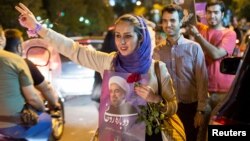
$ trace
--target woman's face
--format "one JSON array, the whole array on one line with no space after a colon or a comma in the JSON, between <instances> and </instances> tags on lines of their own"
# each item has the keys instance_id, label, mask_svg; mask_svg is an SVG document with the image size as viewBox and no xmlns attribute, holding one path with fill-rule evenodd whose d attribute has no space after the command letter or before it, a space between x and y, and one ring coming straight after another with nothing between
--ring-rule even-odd
<instances>
[{"instance_id":1,"label":"woman's face","mask_svg":"<svg viewBox=\"0 0 250 141\"><path fill-rule=\"evenodd\" d=\"M115 41L118 51L124 56L125 56L129 55L134 52L138 45L138 36L134 30L134 26L130 23L125 21L121 21L116 24L115 33Z\"/></svg>"}]
</instances>

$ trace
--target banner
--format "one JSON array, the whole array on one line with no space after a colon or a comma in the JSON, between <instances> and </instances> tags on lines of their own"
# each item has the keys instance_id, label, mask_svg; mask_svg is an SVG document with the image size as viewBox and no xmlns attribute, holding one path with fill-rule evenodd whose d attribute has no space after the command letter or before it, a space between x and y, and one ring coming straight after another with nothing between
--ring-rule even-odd
<instances>
[{"instance_id":1,"label":"banner","mask_svg":"<svg viewBox=\"0 0 250 141\"><path fill-rule=\"evenodd\" d=\"M134 89L135 83L129 83L128 79L132 75L128 73L120 73L109 71L105 71L102 84L102 91L99 110L100 110L99 115L99 141L145 141L145 122L136 122L138 116L139 111L140 113L139 105L146 105L146 101L134 93ZM147 75L143 75L145 76L141 76L139 83L147 84L148 80Z\"/></svg>"},{"instance_id":2,"label":"banner","mask_svg":"<svg viewBox=\"0 0 250 141\"><path fill-rule=\"evenodd\" d=\"M192 15L191 19L188 20L188 23L194 25L196 25L197 19L195 9L195 0L174 0L174 3L181 6L183 8L184 16L184 21L186 21L189 16Z\"/></svg>"},{"instance_id":3,"label":"banner","mask_svg":"<svg viewBox=\"0 0 250 141\"><path fill-rule=\"evenodd\" d=\"M205 18L206 12L205 10L206 2L198 2L200 3L195 3L196 14L197 16L197 21L202 23L206 24L206 16Z\"/></svg>"}]
</instances>

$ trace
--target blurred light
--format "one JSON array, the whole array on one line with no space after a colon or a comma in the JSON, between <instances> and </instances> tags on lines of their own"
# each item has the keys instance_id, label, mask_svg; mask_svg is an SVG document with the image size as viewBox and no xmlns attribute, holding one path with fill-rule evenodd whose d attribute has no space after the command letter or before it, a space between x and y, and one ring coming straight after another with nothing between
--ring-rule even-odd
<instances>
[{"instance_id":1,"label":"blurred light","mask_svg":"<svg viewBox=\"0 0 250 141\"><path fill-rule=\"evenodd\" d=\"M39 22L41 20L41 16L37 16L36 18Z\"/></svg>"},{"instance_id":2,"label":"blurred light","mask_svg":"<svg viewBox=\"0 0 250 141\"><path fill-rule=\"evenodd\" d=\"M240 43L239 42L239 39L236 39L236 44Z\"/></svg>"},{"instance_id":3,"label":"blurred light","mask_svg":"<svg viewBox=\"0 0 250 141\"><path fill-rule=\"evenodd\" d=\"M80 69L84 68L80 65L77 65L78 70L79 69Z\"/></svg>"},{"instance_id":4,"label":"blurred light","mask_svg":"<svg viewBox=\"0 0 250 141\"><path fill-rule=\"evenodd\" d=\"M86 22L84 23L89 25L90 23L91 22L87 19L84 21Z\"/></svg>"},{"instance_id":5,"label":"blurred light","mask_svg":"<svg viewBox=\"0 0 250 141\"><path fill-rule=\"evenodd\" d=\"M136 3L137 0L131 0L132 3Z\"/></svg>"},{"instance_id":6,"label":"blurred light","mask_svg":"<svg viewBox=\"0 0 250 141\"><path fill-rule=\"evenodd\" d=\"M151 12L155 14L159 14L161 12L157 9L153 9Z\"/></svg>"},{"instance_id":7,"label":"blurred light","mask_svg":"<svg viewBox=\"0 0 250 141\"><path fill-rule=\"evenodd\" d=\"M142 4L141 1L137 1L136 4L138 6L140 6Z\"/></svg>"},{"instance_id":8,"label":"blurred light","mask_svg":"<svg viewBox=\"0 0 250 141\"><path fill-rule=\"evenodd\" d=\"M59 16L63 17L64 15L65 17L65 13L66 12L63 11L59 12Z\"/></svg>"},{"instance_id":9,"label":"blurred light","mask_svg":"<svg viewBox=\"0 0 250 141\"><path fill-rule=\"evenodd\" d=\"M111 6L115 6L115 0L109 0L110 7Z\"/></svg>"},{"instance_id":10,"label":"blurred light","mask_svg":"<svg viewBox=\"0 0 250 141\"><path fill-rule=\"evenodd\" d=\"M53 24L49 24L49 28L53 28Z\"/></svg>"},{"instance_id":11,"label":"blurred light","mask_svg":"<svg viewBox=\"0 0 250 141\"><path fill-rule=\"evenodd\" d=\"M84 17L82 15L79 19L80 22L83 22L84 21Z\"/></svg>"},{"instance_id":12,"label":"blurred light","mask_svg":"<svg viewBox=\"0 0 250 141\"><path fill-rule=\"evenodd\" d=\"M42 25L42 26L47 27L47 24L45 23L43 24Z\"/></svg>"}]
</instances>

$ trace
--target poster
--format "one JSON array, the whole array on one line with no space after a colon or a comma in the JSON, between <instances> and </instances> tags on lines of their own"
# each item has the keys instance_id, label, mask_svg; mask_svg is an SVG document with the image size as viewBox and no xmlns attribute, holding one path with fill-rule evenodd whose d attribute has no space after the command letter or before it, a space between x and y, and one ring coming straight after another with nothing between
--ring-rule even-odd
<instances>
[{"instance_id":1,"label":"poster","mask_svg":"<svg viewBox=\"0 0 250 141\"><path fill-rule=\"evenodd\" d=\"M206 2L198 2L200 3L195 3L196 14L197 16L197 21L202 23L205 24L206 24L206 16L205 18L206 13L205 9L206 5Z\"/></svg>"},{"instance_id":2,"label":"poster","mask_svg":"<svg viewBox=\"0 0 250 141\"><path fill-rule=\"evenodd\" d=\"M191 24L196 25L197 18L196 20L195 0L174 0L174 3L181 6L183 8L184 14L184 22L188 21L186 22L189 22L185 24Z\"/></svg>"},{"instance_id":3,"label":"poster","mask_svg":"<svg viewBox=\"0 0 250 141\"><path fill-rule=\"evenodd\" d=\"M134 87L135 83L129 83L128 78L132 75L128 73L120 73L109 71L105 71L103 79L102 88L101 100L99 110L100 110L99 115L99 141L145 141L145 122L136 122L138 116L139 111L140 113L139 105L146 105L146 101L134 93ZM139 83L147 84L148 79L146 75L142 75Z\"/></svg>"}]
</instances>

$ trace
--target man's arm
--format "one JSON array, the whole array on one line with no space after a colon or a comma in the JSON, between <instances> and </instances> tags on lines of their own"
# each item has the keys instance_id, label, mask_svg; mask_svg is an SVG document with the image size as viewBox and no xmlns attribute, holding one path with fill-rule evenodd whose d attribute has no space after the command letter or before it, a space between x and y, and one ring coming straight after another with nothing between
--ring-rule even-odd
<instances>
[{"instance_id":1,"label":"man's arm","mask_svg":"<svg viewBox=\"0 0 250 141\"><path fill-rule=\"evenodd\" d=\"M190 25L190 31L191 35L193 35L198 43L200 44L204 52L213 59L216 60L221 58L227 55L227 51L223 48L219 47L217 47L213 45L209 42L201 35L196 27L192 25Z\"/></svg>"},{"instance_id":2,"label":"man's arm","mask_svg":"<svg viewBox=\"0 0 250 141\"><path fill-rule=\"evenodd\" d=\"M49 102L50 106L55 107L57 107L58 96L57 96L55 91L51 85L47 82L42 74L34 63L27 59L25 59L26 63L27 63L33 79L35 88L40 91L43 97L44 98Z\"/></svg>"},{"instance_id":3,"label":"man's arm","mask_svg":"<svg viewBox=\"0 0 250 141\"><path fill-rule=\"evenodd\" d=\"M28 85L30 86L23 86L22 89L23 95L25 99L25 101L36 109L40 111L45 111L45 107L44 104L39 96L36 91L33 85Z\"/></svg>"},{"instance_id":4,"label":"man's arm","mask_svg":"<svg viewBox=\"0 0 250 141\"><path fill-rule=\"evenodd\" d=\"M51 85L45 80L43 82L38 85L35 86L41 93L43 96L49 103L52 107L58 107L58 97L55 93L55 91Z\"/></svg>"}]
</instances>

